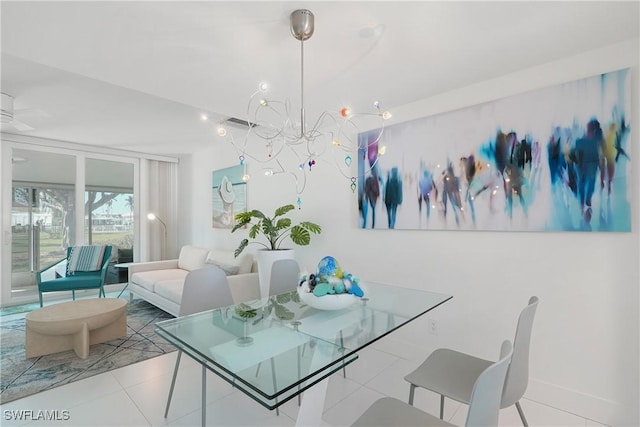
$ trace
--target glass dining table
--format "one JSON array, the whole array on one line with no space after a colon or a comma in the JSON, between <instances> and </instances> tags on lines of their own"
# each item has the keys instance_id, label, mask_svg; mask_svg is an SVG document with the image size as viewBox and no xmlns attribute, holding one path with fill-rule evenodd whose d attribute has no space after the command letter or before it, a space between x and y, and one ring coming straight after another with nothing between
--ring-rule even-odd
<instances>
[{"instance_id":1,"label":"glass dining table","mask_svg":"<svg viewBox=\"0 0 640 427\"><path fill-rule=\"evenodd\" d=\"M434 309L452 298L448 295L426 291L363 281L360 286L366 291L363 298L348 295L355 300L349 307L336 310L318 310L303 302L297 290L257 300L167 320L156 323L156 333L202 365L202 425L206 426L206 370L211 371L266 408L271 410L304 393L296 425L320 425L327 385L329 376L357 360L359 351L411 321ZM337 298L336 294L317 298Z\"/></svg>"}]
</instances>

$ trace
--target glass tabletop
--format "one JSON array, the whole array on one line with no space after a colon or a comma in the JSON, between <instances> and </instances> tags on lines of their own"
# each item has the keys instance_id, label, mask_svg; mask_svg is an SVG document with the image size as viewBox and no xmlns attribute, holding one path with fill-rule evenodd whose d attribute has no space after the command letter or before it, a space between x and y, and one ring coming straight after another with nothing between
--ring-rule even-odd
<instances>
[{"instance_id":1,"label":"glass tabletop","mask_svg":"<svg viewBox=\"0 0 640 427\"><path fill-rule=\"evenodd\" d=\"M353 297L355 302L346 308L335 310L318 310L304 303L296 291L231 306L159 322L155 325L157 333L186 353L269 409L273 409L357 359L357 352L403 325L449 300L451 296L442 294L374 283L361 283L365 293L365 298ZM318 298L336 297L330 295Z\"/></svg>"}]
</instances>

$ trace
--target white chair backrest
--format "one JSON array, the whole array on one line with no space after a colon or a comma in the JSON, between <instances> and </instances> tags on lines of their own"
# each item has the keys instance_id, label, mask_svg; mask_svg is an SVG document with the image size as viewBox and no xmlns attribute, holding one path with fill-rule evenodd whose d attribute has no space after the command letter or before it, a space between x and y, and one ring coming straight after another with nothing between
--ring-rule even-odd
<instances>
[{"instance_id":1,"label":"white chair backrest","mask_svg":"<svg viewBox=\"0 0 640 427\"><path fill-rule=\"evenodd\" d=\"M190 271L185 279L181 301L179 316L183 316L222 307L233 305L234 301L229 286L225 272L220 268L214 266Z\"/></svg>"},{"instance_id":2,"label":"white chair backrest","mask_svg":"<svg viewBox=\"0 0 640 427\"><path fill-rule=\"evenodd\" d=\"M501 407L504 408L511 406L520 400L527 389L529 373L529 361L530 345L533 322L538 303L538 297L532 296L529 301L528 305L522 311L518 320L514 342L513 356L507 374L504 387Z\"/></svg>"},{"instance_id":3,"label":"white chair backrest","mask_svg":"<svg viewBox=\"0 0 640 427\"><path fill-rule=\"evenodd\" d=\"M300 269L296 260L290 259L278 259L272 264L270 282L269 296L270 296L292 291L296 290L300 276Z\"/></svg>"},{"instance_id":4,"label":"white chair backrest","mask_svg":"<svg viewBox=\"0 0 640 427\"><path fill-rule=\"evenodd\" d=\"M497 426L498 422L501 399L506 373L514 350L510 341L505 340L501 346L500 359L484 370L477 379L475 383L471 394L468 413L465 425L467 427L484 426Z\"/></svg>"}]
</instances>

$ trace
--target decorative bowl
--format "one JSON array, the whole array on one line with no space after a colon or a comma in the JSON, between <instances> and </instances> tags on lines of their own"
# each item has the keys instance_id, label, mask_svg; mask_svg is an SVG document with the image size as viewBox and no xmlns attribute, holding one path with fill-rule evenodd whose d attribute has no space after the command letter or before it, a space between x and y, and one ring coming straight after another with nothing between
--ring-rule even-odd
<instances>
[{"instance_id":1,"label":"decorative bowl","mask_svg":"<svg viewBox=\"0 0 640 427\"><path fill-rule=\"evenodd\" d=\"M303 287L298 287L298 293L302 302L316 309L323 310L340 310L349 307L359 299L357 296L350 294L333 294L316 297L314 294L303 289Z\"/></svg>"}]
</instances>

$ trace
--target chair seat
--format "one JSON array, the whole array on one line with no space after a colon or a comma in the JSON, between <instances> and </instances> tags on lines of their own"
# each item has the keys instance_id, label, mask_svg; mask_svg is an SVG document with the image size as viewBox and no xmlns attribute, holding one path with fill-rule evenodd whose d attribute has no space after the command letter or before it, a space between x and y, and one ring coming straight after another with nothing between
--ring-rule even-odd
<instances>
[{"instance_id":1,"label":"chair seat","mask_svg":"<svg viewBox=\"0 0 640 427\"><path fill-rule=\"evenodd\" d=\"M102 282L102 278L99 271L98 274L94 276L82 275L75 275L42 282L39 285L40 292L65 291L72 290L101 288Z\"/></svg>"},{"instance_id":2,"label":"chair seat","mask_svg":"<svg viewBox=\"0 0 640 427\"><path fill-rule=\"evenodd\" d=\"M367 427L382 426L418 426L422 427L431 426L454 426L454 425L440 419L397 399L389 397L384 397L374 402L351 426Z\"/></svg>"},{"instance_id":3,"label":"chair seat","mask_svg":"<svg viewBox=\"0 0 640 427\"><path fill-rule=\"evenodd\" d=\"M462 403L469 404L473 387L477 379L483 371L489 367L493 362L449 349L437 349L414 371L405 376L405 380L418 387L424 388L445 396Z\"/></svg>"}]
</instances>

